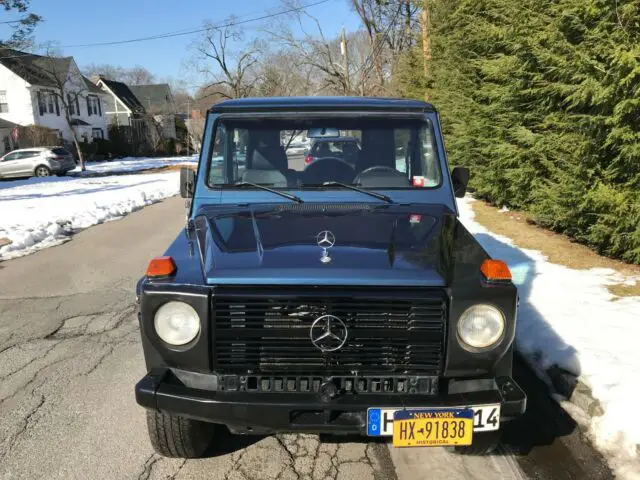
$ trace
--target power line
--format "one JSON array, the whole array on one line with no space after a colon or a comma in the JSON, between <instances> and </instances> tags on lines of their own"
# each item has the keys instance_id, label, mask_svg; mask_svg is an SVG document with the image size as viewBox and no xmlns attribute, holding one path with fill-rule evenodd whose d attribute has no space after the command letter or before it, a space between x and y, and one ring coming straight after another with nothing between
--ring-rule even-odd
<instances>
[{"instance_id":1,"label":"power line","mask_svg":"<svg viewBox=\"0 0 640 480\"><path fill-rule=\"evenodd\" d=\"M61 46L61 48L76 48L83 47L106 46L132 43L144 41L188 35L202 32L217 28L223 28L240 25L248 23L267 19L306 9L326 3L330 0L319 0L319 1L269 14L238 21L233 21L196 29L179 32L172 32L150 36L118 41L101 42L86 44L80 44Z\"/></svg>"},{"instance_id":2,"label":"power line","mask_svg":"<svg viewBox=\"0 0 640 480\"><path fill-rule=\"evenodd\" d=\"M237 21L232 21L224 23L220 23L197 29L159 34L150 36L124 40L82 44L64 45L56 48L78 48L119 45L147 41L162 39L195 34L219 28L223 28L241 25L257 21L265 20L271 18L303 10L329 2L331 0L318 0L318 1L296 7L291 8L277 12ZM28 53L17 55L0 57L0 59L18 58L18 57L35 55Z\"/></svg>"}]
</instances>

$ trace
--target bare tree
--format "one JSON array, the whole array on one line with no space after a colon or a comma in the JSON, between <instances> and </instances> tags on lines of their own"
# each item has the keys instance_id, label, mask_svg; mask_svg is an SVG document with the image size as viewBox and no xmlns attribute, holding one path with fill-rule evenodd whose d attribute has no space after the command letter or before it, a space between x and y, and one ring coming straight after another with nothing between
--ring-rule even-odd
<instances>
[{"instance_id":1,"label":"bare tree","mask_svg":"<svg viewBox=\"0 0 640 480\"><path fill-rule=\"evenodd\" d=\"M62 114L69 130L78 156L81 170L85 171L85 161L74 123L74 115L79 115L80 103L87 101L88 87L87 80L78 69L72 57L64 57L56 56L52 50L48 48L46 56L38 56L37 66L46 74L47 82L51 88L38 92L38 108L42 109L45 102L52 102L55 106L56 111Z\"/></svg>"},{"instance_id":2,"label":"bare tree","mask_svg":"<svg viewBox=\"0 0 640 480\"><path fill-rule=\"evenodd\" d=\"M89 78L100 75L110 80L122 82L131 85L138 85L151 84L155 82L155 76L147 69L141 66L136 66L132 68L126 68L119 66L108 64L90 64L83 68L84 74Z\"/></svg>"},{"instance_id":3,"label":"bare tree","mask_svg":"<svg viewBox=\"0 0 640 480\"><path fill-rule=\"evenodd\" d=\"M208 76L211 80L206 86L209 95L217 95L224 98L240 98L249 96L253 89L253 82L249 79L251 69L258 61L258 55L261 49L257 40L250 41L243 49L234 52L229 44L242 41L244 36L242 30L228 26L218 27L207 23L203 40L196 45L198 67L200 73ZM232 18L226 23L231 23Z\"/></svg>"},{"instance_id":4,"label":"bare tree","mask_svg":"<svg viewBox=\"0 0 640 480\"><path fill-rule=\"evenodd\" d=\"M350 78L352 71L345 71L341 57L340 42L337 38L327 38L318 19L300 7L292 12L290 17L298 24L301 35L295 35L288 21L282 20L275 23L268 28L269 35L297 58L297 67L301 69L308 69L308 78L315 83L314 87L318 93L323 92L345 95L352 94ZM287 7L294 9L300 6L297 0L283 2ZM307 23L313 25L312 30L308 28Z\"/></svg>"},{"instance_id":5,"label":"bare tree","mask_svg":"<svg viewBox=\"0 0 640 480\"><path fill-rule=\"evenodd\" d=\"M125 69L121 77L123 82L130 85L140 85L151 84L155 82L155 77L150 71L143 67L139 66L132 67L134 68Z\"/></svg>"},{"instance_id":6,"label":"bare tree","mask_svg":"<svg viewBox=\"0 0 640 480\"><path fill-rule=\"evenodd\" d=\"M197 153L199 152L204 134L205 118L191 118L184 121L188 132L190 142L193 146Z\"/></svg>"},{"instance_id":7,"label":"bare tree","mask_svg":"<svg viewBox=\"0 0 640 480\"><path fill-rule=\"evenodd\" d=\"M378 84L382 90L386 90L386 86L396 66L396 59L400 58L400 54L410 49L419 24L417 17L419 10L419 4L410 0L389 0L385 1L375 0L350 0L353 7L360 18L369 39L371 55L363 69L363 76L367 77L375 70Z\"/></svg>"},{"instance_id":8,"label":"bare tree","mask_svg":"<svg viewBox=\"0 0 640 480\"><path fill-rule=\"evenodd\" d=\"M13 11L21 14L20 18L12 21L2 22L8 25L8 28L12 31L8 38L4 40L0 39L0 47L7 47L11 48L24 49L32 45L32 32L36 25L42 21L42 17L36 14L28 12L30 5L30 0L0 0L0 8L6 12Z\"/></svg>"},{"instance_id":9,"label":"bare tree","mask_svg":"<svg viewBox=\"0 0 640 480\"><path fill-rule=\"evenodd\" d=\"M307 95L312 93L310 77L311 73L311 69L299 64L297 57L293 52L283 50L276 53L265 54L256 69L255 82L255 95L266 97L273 96L284 96Z\"/></svg>"}]
</instances>

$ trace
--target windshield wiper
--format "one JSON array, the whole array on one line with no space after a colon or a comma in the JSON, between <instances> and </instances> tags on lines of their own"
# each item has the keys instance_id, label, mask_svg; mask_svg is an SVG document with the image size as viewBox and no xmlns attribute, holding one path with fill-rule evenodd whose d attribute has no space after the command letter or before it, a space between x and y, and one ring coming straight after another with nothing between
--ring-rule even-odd
<instances>
[{"instance_id":1,"label":"windshield wiper","mask_svg":"<svg viewBox=\"0 0 640 480\"><path fill-rule=\"evenodd\" d=\"M321 184L324 186L339 186L345 188L365 194L379 199L391 204L395 202L388 196L377 192L367 190L351 185L340 182L334 181L328 181Z\"/></svg>"},{"instance_id":2,"label":"windshield wiper","mask_svg":"<svg viewBox=\"0 0 640 480\"><path fill-rule=\"evenodd\" d=\"M304 201L299 197L295 195L273 189L266 186L245 181L242 181L228 185L228 187L251 187L271 192L278 195L291 200L298 203L304 203Z\"/></svg>"}]
</instances>

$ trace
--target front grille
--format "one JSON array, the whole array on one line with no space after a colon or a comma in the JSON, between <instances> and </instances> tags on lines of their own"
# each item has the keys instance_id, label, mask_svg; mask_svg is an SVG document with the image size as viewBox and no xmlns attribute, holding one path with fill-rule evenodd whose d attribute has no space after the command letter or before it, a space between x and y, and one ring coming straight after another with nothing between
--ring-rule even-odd
<instances>
[{"instance_id":1,"label":"front grille","mask_svg":"<svg viewBox=\"0 0 640 480\"><path fill-rule=\"evenodd\" d=\"M446 302L443 293L431 290L392 292L386 291L353 291L326 289L288 291L283 288L257 290L217 289L213 298L214 323L213 334L214 369L218 372L241 373L322 374L417 373L428 375L439 375L442 367L446 312ZM344 322L348 331L347 342L335 352L321 352L310 340L310 327L317 318L328 314L336 316Z\"/></svg>"},{"instance_id":2,"label":"front grille","mask_svg":"<svg viewBox=\"0 0 640 480\"><path fill-rule=\"evenodd\" d=\"M274 376L230 375L226 374L217 376L217 386L220 391L235 391L268 393L320 393L323 386L329 383L333 384L338 392L342 394L368 394L387 394L392 393L405 394L436 394L438 390L438 377L432 376L389 376L379 377L358 375L349 377L339 376L324 377L316 376Z\"/></svg>"}]
</instances>

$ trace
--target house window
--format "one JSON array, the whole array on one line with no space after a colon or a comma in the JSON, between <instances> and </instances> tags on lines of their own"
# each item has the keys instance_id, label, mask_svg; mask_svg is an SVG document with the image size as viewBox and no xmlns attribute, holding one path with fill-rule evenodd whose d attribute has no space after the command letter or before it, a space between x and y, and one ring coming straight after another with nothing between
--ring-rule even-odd
<instances>
[{"instance_id":1,"label":"house window","mask_svg":"<svg viewBox=\"0 0 640 480\"><path fill-rule=\"evenodd\" d=\"M7 113L8 111L8 105L6 95L6 90L0 90L0 113Z\"/></svg>"},{"instance_id":2,"label":"house window","mask_svg":"<svg viewBox=\"0 0 640 480\"><path fill-rule=\"evenodd\" d=\"M75 115L77 114L74 100L71 94L67 94L67 103L70 116L71 115Z\"/></svg>"},{"instance_id":3,"label":"house window","mask_svg":"<svg viewBox=\"0 0 640 480\"><path fill-rule=\"evenodd\" d=\"M94 140L99 139L104 139L104 133L102 129L100 128L93 128L92 131L92 137Z\"/></svg>"},{"instance_id":4,"label":"house window","mask_svg":"<svg viewBox=\"0 0 640 480\"><path fill-rule=\"evenodd\" d=\"M88 97L87 95L87 104L88 114L89 116L94 115L102 116L100 115L102 115L100 101L99 102L99 97L93 95L89 95Z\"/></svg>"},{"instance_id":5,"label":"house window","mask_svg":"<svg viewBox=\"0 0 640 480\"><path fill-rule=\"evenodd\" d=\"M41 92L38 92L38 103L41 115L48 113L55 114L59 116L60 112L58 100L57 96L54 92L50 91L45 91Z\"/></svg>"},{"instance_id":6,"label":"house window","mask_svg":"<svg viewBox=\"0 0 640 480\"><path fill-rule=\"evenodd\" d=\"M46 96L47 99L48 113L54 113L54 95L51 93L47 93Z\"/></svg>"},{"instance_id":7,"label":"house window","mask_svg":"<svg viewBox=\"0 0 640 480\"><path fill-rule=\"evenodd\" d=\"M46 104L44 98L44 92L38 91L36 92L37 96L37 100L39 112L40 116L43 116L46 112Z\"/></svg>"}]
</instances>

